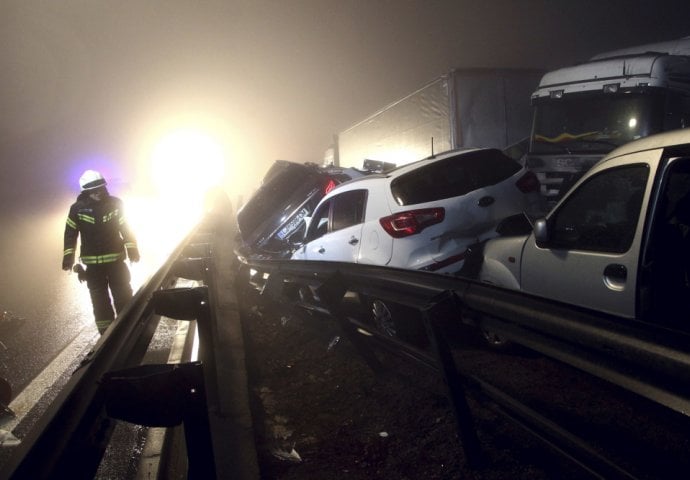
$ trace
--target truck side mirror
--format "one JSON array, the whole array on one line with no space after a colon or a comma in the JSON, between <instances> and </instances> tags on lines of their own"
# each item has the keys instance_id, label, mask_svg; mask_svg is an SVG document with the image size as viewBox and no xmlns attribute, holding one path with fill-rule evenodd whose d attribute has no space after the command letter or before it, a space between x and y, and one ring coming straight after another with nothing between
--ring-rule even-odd
<instances>
[{"instance_id":1,"label":"truck side mirror","mask_svg":"<svg viewBox=\"0 0 690 480\"><path fill-rule=\"evenodd\" d=\"M543 248L547 246L549 238L549 234L547 221L543 218L538 218L534 224L533 231L535 238L536 243L538 247Z\"/></svg>"}]
</instances>

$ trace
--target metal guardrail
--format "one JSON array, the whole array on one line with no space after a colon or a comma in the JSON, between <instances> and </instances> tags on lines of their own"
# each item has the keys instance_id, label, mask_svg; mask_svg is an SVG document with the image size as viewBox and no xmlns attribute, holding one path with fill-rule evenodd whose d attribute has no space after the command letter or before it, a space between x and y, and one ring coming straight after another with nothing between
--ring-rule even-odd
<instances>
[{"instance_id":1,"label":"metal guardrail","mask_svg":"<svg viewBox=\"0 0 690 480\"><path fill-rule=\"evenodd\" d=\"M369 343L356 333L358 319L348 318L342 304L347 291L392 302L419 311L432 346L424 351L381 335L373 335L378 344L436 370L444 378L455 413L462 446L470 463L477 466L483 462L471 415L465 399L465 388L473 388L492 399L506 414L556 447L589 471L603 478L633 478L629 474L592 450L588 445L479 378L457 369L439 326L448 321L460 321L495 331L517 343L574 366L682 414L690 415L690 335L610 316L465 279L415 271L346 263L291 261L246 261L241 265L238 282L249 284L249 269L256 269L262 279L261 292L267 298L320 311L335 318L372 368L381 369ZM245 412L234 410L223 385L218 383L220 373L238 377L242 359L237 357L230 371L219 353L226 338L237 342L241 332L220 331L210 303L216 301L214 288L171 289L176 277L213 279L208 270L218 269L207 253L208 243L196 242L202 251L184 254L202 231L195 229L177 248L160 270L144 285L91 352L42 417L14 451L0 473L2 479L91 478L96 472L117 417L148 425L186 424L190 478L215 478L232 468L238 469L234 478L252 478L258 473L252 460L243 467L223 465L216 451L219 435L239 452L253 454L245 444L252 438ZM202 346L200 362L165 368L139 365L162 314L181 319L198 320ZM157 411L159 404L146 402L141 392L151 393L152 378L169 388L171 380L180 387L178 402L167 402L170 412ZM307 289L312 295L298 297L299 288ZM235 438L225 434L233 429Z\"/></svg>"},{"instance_id":2,"label":"metal guardrail","mask_svg":"<svg viewBox=\"0 0 690 480\"><path fill-rule=\"evenodd\" d=\"M124 376L140 363L155 332L161 316L159 310L172 309L156 299L173 286L178 277L191 272L185 253L202 232L198 225L188 234L158 271L142 286L76 370L66 385L14 451L0 472L0 479L93 478L96 472L115 425L116 415L137 415L136 411L148 418L141 424L170 423L174 416L170 411L164 418L156 418L153 413L140 405L125 412L106 407L118 404L128 390L118 387ZM198 365L187 364L171 374L183 379L186 383L204 387ZM196 416L195 425L199 425L199 411L182 404L177 416L183 416L193 409ZM205 399L191 399L183 397L183 402L195 402L205 408ZM139 377L153 372L140 370L135 374ZM183 305L177 305L177 310L184 310ZM205 431L199 438L209 437ZM205 392L205 388L199 388L200 395ZM202 448L200 456L205 456ZM157 366L144 366L149 369ZM130 388L133 382L127 382Z\"/></svg>"},{"instance_id":3,"label":"metal guardrail","mask_svg":"<svg viewBox=\"0 0 690 480\"><path fill-rule=\"evenodd\" d=\"M347 291L409 307L421 313L432 347L430 351L423 352L380 335L374 335L380 344L436 370L444 377L455 412L463 448L470 464L482 464L482 458L465 398L463 385L474 387L497 404L502 412L550 444L590 473L601 478L635 478L630 474L599 454L585 442L474 375L457 370L439 325L446 321L462 322L498 333L510 340L582 370L684 415L690 416L690 336L685 332L674 331L597 312L466 279L414 271L348 263L300 261L244 261L244 276L255 270L261 294L269 298L329 314L338 320L373 369L380 369L379 364L363 342L350 332L359 324L357 319L345 318L341 304ZM315 295L296 295L301 289Z\"/></svg>"}]
</instances>

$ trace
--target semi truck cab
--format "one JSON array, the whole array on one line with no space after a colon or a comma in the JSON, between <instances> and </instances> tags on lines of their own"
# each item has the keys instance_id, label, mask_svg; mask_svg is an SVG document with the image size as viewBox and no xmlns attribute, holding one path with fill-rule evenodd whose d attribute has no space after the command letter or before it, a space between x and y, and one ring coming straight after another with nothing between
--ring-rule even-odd
<instances>
[{"instance_id":1,"label":"semi truck cab","mask_svg":"<svg viewBox=\"0 0 690 480\"><path fill-rule=\"evenodd\" d=\"M539 176L548 211L579 178L605 155L623 144L657 133L690 126L690 36L676 41L646 45L597 55L585 63L548 72L542 78L536 91L532 94L533 116L532 132L525 164Z\"/></svg>"}]
</instances>

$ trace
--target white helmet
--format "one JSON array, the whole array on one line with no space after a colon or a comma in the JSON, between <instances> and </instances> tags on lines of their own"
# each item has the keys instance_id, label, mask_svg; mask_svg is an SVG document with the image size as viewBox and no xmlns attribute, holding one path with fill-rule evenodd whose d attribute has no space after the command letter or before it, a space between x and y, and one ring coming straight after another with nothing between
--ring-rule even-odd
<instances>
[{"instance_id":1,"label":"white helmet","mask_svg":"<svg viewBox=\"0 0 690 480\"><path fill-rule=\"evenodd\" d=\"M90 190L98 188L106 185L106 181L102 175L98 172L94 170L86 170L82 175L79 180L79 184L82 191Z\"/></svg>"}]
</instances>

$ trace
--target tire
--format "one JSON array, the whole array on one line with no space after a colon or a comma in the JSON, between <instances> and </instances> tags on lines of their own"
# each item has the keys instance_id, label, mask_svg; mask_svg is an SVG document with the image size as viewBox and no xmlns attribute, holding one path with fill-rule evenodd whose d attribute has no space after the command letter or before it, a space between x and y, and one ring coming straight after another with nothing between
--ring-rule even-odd
<instances>
[{"instance_id":1,"label":"tire","mask_svg":"<svg viewBox=\"0 0 690 480\"><path fill-rule=\"evenodd\" d=\"M372 320L375 327L380 333L390 337L398 337L398 332L393 318L394 316L389 305L378 299L373 299L369 305Z\"/></svg>"}]
</instances>

